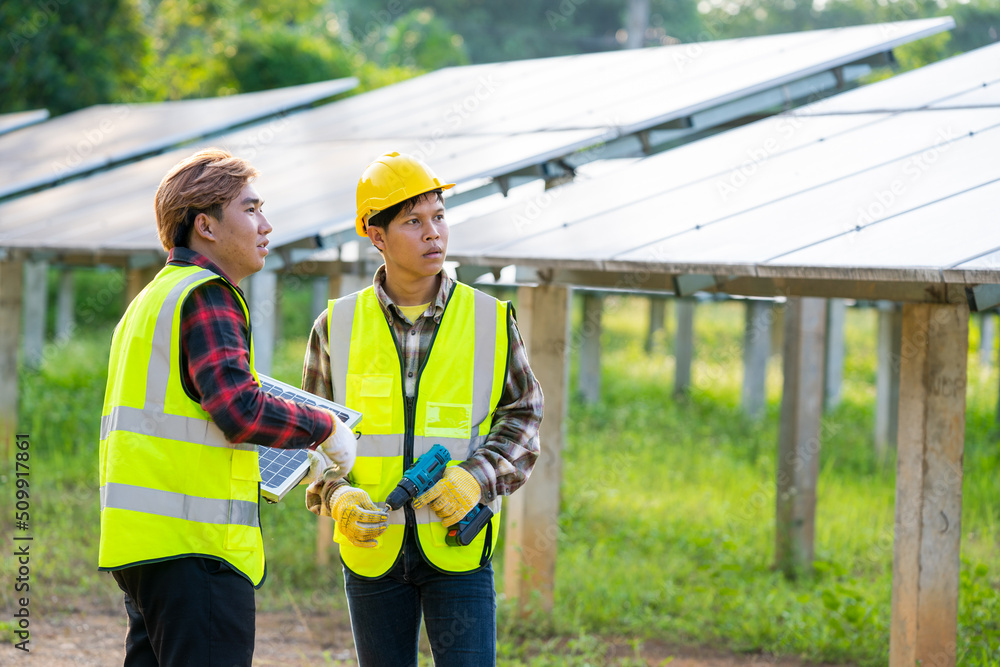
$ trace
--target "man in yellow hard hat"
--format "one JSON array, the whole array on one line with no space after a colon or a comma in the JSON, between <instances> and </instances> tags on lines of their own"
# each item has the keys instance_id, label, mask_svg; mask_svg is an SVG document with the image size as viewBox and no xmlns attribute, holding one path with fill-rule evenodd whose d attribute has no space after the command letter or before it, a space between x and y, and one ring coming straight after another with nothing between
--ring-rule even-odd
<instances>
[{"instance_id":1,"label":"man in yellow hard hat","mask_svg":"<svg viewBox=\"0 0 1000 667\"><path fill-rule=\"evenodd\" d=\"M303 388L363 412L355 466L347 480L318 480L307 489L307 502L312 512L332 517L345 568L346 588L359 663L361 667L415 665L422 616L437 666L495 665L496 607L491 559L499 531L500 498L517 490L527 478L539 453L537 434L542 415L543 394L530 368L511 305L456 281L443 271L448 239L443 192L454 185L440 181L423 162L407 154L389 153L369 164L358 183L356 228L381 252L384 262L367 289L332 301L313 326L304 365ZM388 512L381 508L409 465L437 444L446 446L451 460L439 482L399 510ZM479 503L491 506L495 516L466 547L449 544L445 533Z\"/></svg>"}]
</instances>

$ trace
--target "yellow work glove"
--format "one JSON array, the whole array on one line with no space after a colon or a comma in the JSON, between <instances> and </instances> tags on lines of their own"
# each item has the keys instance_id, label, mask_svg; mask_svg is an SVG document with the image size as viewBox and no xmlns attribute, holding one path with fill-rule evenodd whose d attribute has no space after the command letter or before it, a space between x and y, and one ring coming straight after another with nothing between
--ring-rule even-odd
<instances>
[{"instance_id":1,"label":"yellow work glove","mask_svg":"<svg viewBox=\"0 0 1000 667\"><path fill-rule=\"evenodd\" d=\"M479 502L481 495L481 488L479 483L473 475L465 469L458 466L451 466L446 468L441 479L428 491L414 499L412 505L415 509L428 505L441 520L445 528L457 523Z\"/></svg>"},{"instance_id":2,"label":"yellow work glove","mask_svg":"<svg viewBox=\"0 0 1000 667\"><path fill-rule=\"evenodd\" d=\"M375 506L367 492L344 484L333 490L325 504L329 509L329 514L334 520L341 534L357 547L374 548L378 546L378 538L388 527L388 514Z\"/></svg>"}]
</instances>

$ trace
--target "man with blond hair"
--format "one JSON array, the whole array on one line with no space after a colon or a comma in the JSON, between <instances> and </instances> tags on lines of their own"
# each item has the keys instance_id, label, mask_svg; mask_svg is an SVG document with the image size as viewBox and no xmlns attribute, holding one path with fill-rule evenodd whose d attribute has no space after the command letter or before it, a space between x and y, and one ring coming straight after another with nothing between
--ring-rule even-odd
<instances>
[{"instance_id":1,"label":"man with blond hair","mask_svg":"<svg viewBox=\"0 0 1000 667\"><path fill-rule=\"evenodd\" d=\"M248 305L238 285L264 266L271 226L263 212L263 201L252 182L258 173L247 161L215 149L198 152L177 164L162 181L154 198L159 240L169 253L166 265L128 308L113 335L107 388L101 422L100 465L101 531L98 569L110 571L123 592L128 619L125 665L251 665L255 633L254 589L263 583L266 571L258 509L260 476L255 444L288 448L310 448L313 474L333 463L346 472L354 464L354 436L328 412L298 405L264 394L256 376Z\"/></svg>"}]
</instances>

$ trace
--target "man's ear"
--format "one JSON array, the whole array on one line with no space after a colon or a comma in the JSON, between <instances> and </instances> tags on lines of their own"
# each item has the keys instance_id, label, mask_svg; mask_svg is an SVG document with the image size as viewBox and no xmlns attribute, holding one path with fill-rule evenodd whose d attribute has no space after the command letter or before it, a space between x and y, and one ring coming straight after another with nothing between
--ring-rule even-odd
<instances>
[{"instance_id":1,"label":"man's ear","mask_svg":"<svg viewBox=\"0 0 1000 667\"><path fill-rule=\"evenodd\" d=\"M381 227L369 225L366 230L369 238L374 246L380 251L384 251L385 245L385 229Z\"/></svg>"},{"instance_id":2,"label":"man's ear","mask_svg":"<svg viewBox=\"0 0 1000 667\"><path fill-rule=\"evenodd\" d=\"M215 241L214 230L214 226L218 223L215 219L205 213L199 213L194 220L192 227L191 234L206 240Z\"/></svg>"}]
</instances>

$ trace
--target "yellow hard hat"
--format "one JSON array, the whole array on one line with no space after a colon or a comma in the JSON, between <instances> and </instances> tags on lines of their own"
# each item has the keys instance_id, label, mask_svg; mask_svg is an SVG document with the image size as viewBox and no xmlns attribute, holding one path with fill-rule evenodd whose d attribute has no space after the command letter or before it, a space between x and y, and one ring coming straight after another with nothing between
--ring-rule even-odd
<instances>
[{"instance_id":1,"label":"yellow hard hat","mask_svg":"<svg viewBox=\"0 0 1000 667\"><path fill-rule=\"evenodd\" d=\"M357 203L356 230L360 236L367 236L366 229L368 221L372 215L415 196L438 189L448 189L454 187L455 183L442 183L426 164L410 155L393 152L384 155L372 162L364 171L358 183L356 194Z\"/></svg>"}]
</instances>

